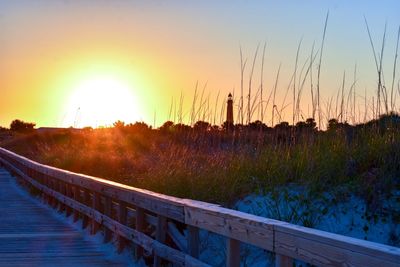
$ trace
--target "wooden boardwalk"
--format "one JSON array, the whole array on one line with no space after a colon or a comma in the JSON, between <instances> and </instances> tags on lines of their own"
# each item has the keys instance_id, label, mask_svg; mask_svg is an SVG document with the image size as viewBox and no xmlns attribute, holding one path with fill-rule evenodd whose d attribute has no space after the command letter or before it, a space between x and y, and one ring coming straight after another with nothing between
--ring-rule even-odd
<instances>
[{"instance_id":1,"label":"wooden boardwalk","mask_svg":"<svg viewBox=\"0 0 400 267\"><path fill-rule=\"evenodd\" d=\"M114 256L107 252L102 245L84 238L84 233L76 229L65 221L59 218L55 213L55 211L40 205L15 184L15 178L10 175L5 169L0 168L0 266L110 266L126 266L126 261L116 254Z\"/></svg>"}]
</instances>

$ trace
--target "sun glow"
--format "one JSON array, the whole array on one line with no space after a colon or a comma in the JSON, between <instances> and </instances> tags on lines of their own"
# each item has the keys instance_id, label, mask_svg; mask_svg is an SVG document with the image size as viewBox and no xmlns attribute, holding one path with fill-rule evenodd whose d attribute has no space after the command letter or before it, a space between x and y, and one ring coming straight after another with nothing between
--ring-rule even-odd
<instances>
[{"instance_id":1,"label":"sun glow","mask_svg":"<svg viewBox=\"0 0 400 267\"><path fill-rule=\"evenodd\" d=\"M137 104L136 103L132 88L117 79L100 77L86 80L80 83L72 93L66 107L66 112L64 122L65 126L83 127L88 126L95 127L112 125L115 121L120 120L126 122L131 122L139 120L140 116Z\"/></svg>"}]
</instances>

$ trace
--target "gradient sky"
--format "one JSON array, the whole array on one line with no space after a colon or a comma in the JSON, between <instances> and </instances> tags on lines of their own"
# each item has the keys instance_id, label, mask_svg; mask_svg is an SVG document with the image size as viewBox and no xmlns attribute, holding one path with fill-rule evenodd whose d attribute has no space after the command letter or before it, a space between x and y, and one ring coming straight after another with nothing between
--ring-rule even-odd
<instances>
[{"instance_id":1,"label":"gradient sky","mask_svg":"<svg viewBox=\"0 0 400 267\"><path fill-rule=\"evenodd\" d=\"M375 66L364 21L364 14L368 20L376 46L380 47L384 26L387 21L387 37L384 58L385 83L391 84L397 30L400 24L400 1L346 1L340 0L320 1L220 1L214 0L190 1L88 1L74 1L0 0L0 125L7 126L15 118L36 122L38 126L70 126L81 115L69 100L74 91L85 81L99 77L110 77L128 86L134 98L132 113L121 119L128 121L143 120L150 124L158 125L168 119L171 101L179 102L181 92L184 98L183 114L186 123L189 119L188 115L196 83L202 88L206 82L205 96L210 95L210 105L214 106L219 91L219 103L230 91L234 91L236 104L240 87L240 63L239 48L242 47L244 57L251 63L257 45L267 43L264 72L265 99L271 89L280 63L282 67L276 101L281 105L294 68L297 45L302 38L302 43L299 60L300 67L310 54L313 41L319 50L326 13L330 12L321 73L321 92L323 101L336 96L345 70L347 76L346 91L351 87L355 63L357 66L357 102L360 106L367 91L367 97L372 97L377 83ZM305 89L301 102L303 115L308 117L310 110L309 89ZM260 56L256 66L253 84L256 89L260 83ZM288 121L292 112L290 106L282 113ZM250 68L245 69L245 89L247 85ZM270 110L264 122L270 123ZM292 105L290 96L285 104Z\"/></svg>"}]
</instances>

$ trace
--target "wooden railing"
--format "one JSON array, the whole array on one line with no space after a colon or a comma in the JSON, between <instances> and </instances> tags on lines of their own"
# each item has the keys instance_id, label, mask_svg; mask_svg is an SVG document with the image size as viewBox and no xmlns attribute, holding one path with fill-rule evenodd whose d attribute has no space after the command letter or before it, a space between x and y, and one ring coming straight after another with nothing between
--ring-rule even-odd
<instances>
[{"instance_id":1,"label":"wooden railing","mask_svg":"<svg viewBox=\"0 0 400 267\"><path fill-rule=\"evenodd\" d=\"M317 266L400 266L400 248L393 247L321 231L252 215L203 202L172 197L128 186L103 179L75 173L40 164L1 148L0 149L0 163L16 176L21 177L24 182L37 189L49 205L64 211L68 216L73 215L74 220L82 219L82 225L85 229L89 224L92 235L101 229L104 231L104 241L108 242L114 235L118 240L118 250L122 251L127 244L134 243L135 257L139 258L145 254L153 257L154 266L160 266L163 261L170 262L177 266L210 266L199 260L199 230L203 229L226 237L227 247L227 266L240 266L240 243L247 243L276 254L275 266L292 266L294 258ZM184 229L187 234L183 234Z\"/></svg>"}]
</instances>

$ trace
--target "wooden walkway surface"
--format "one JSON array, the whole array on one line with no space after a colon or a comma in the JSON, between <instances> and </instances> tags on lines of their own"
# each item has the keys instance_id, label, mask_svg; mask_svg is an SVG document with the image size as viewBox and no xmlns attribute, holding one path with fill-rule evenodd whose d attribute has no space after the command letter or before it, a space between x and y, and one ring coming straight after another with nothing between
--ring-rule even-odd
<instances>
[{"instance_id":1,"label":"wooden walkway surface","mask_svg":"<svg viewBox=\"0 0 400 267\"><path fill-rule=\"evenodd\" d=\"M116 254L114 256L98 243L89 239L85 239L82 231L77 230L67 222L59 218L54 211L41 205L35 200L18 188L14 178L4 169L0 168L0 266L99 266L103 267L110 266L126 266L126 260Z\"/></svg>"}]
</instances>

